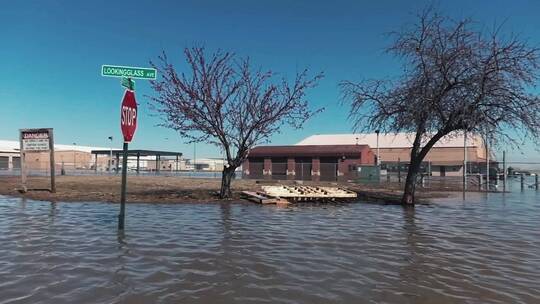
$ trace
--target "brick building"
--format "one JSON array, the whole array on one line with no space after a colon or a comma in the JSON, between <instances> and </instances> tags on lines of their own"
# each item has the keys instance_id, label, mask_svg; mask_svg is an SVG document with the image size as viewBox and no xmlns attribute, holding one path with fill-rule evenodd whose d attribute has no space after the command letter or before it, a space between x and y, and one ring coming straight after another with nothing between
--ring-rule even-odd
<instances>
[{"instance_id":1,"label":"brick building","mask_svg":"<svg viewBox=\"0 0 540 304\"><path fill-rule=\"evenodd\" d=\"M350 180L356 178L359 166L374 165L375 161L375 156L369 146L352 144L354 145L314 145L292 146L261 146L253 148L249 153L248 157L244 162L242 166L244 178L259 179L298 180L329 181L337 181Z\"/></svg>"}]
</instances>

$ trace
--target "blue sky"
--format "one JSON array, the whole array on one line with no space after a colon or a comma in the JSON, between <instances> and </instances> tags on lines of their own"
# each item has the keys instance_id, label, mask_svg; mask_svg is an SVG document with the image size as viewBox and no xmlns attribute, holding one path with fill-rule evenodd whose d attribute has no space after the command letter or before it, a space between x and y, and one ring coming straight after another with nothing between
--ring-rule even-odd
<instances>
[{"instance_id":1,"label":"blue sky","mask_svg":"<svg viewBox=\"0 0 540 304\"><path fill-rule=\"evenodd\" d=\"M314 107L326 107L325 111L314 118L301 130L285 130L272 138L272 144L293 144L307 136L319 133L351 133L351 124L347 119L348 108L340 104L337 83L342 80L355 80L396 75L400 68L399 64L382 51L389 41L384 34L414 20L414 11L422 9L430 1L230 1L3 1L0 13L0 69L0 139L18 139L18 128L33 127L54 127L57 143L102 146L108 146L107 136L114 135L116 146L120 147L119 108L123 92L118 79L100 77L101 64L145 66L164 49L181 68L183 47L203 44L209 49L223 48L251 58L253 63L289 76L305 66L314 72L323 71L326 76L308 95ZM489 27L495 22L506 21L506 29L520 34L536 45L540 44L540 1L441 1L437 3L443 12L455 17L470 16ZM190 158L194 147L186 144L175 132L157 126L159 119L151 115L146 96L152 94L149 84L138 79L136 92L140 105L138 130L131 147L182 151ZM218 149L200 143L197 148L199 156L218 156ZM530 160L540 161L530 144L523 149ZM525 158L519 151L513 151L510 157L515 160Z\"/></svg>"}]
</instances>

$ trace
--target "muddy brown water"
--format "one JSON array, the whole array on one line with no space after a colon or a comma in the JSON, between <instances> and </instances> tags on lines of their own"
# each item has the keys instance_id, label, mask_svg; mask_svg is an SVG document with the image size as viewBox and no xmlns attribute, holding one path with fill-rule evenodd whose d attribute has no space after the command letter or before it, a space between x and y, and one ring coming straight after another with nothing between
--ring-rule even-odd
<instances>
[{"instance_id":1,"label":"muddy brown water","mask_svg":"<svg viewBox=\"0 0 540 304\"><path fill-rule=\"evenodd\" d=\"M19 198L0 197L0 303L339 303L540 303L540 193L527 189L522 193L516 186L510 194L470 194L466 200L446 199L410 210L397 206L359 203L328 205L305 205L283 208L245 203L168 205L134 204L127 206L127 231L121 236L115 231L118 205L102 203L55 203L24 200Z\"/></svg>"}]
</instances>

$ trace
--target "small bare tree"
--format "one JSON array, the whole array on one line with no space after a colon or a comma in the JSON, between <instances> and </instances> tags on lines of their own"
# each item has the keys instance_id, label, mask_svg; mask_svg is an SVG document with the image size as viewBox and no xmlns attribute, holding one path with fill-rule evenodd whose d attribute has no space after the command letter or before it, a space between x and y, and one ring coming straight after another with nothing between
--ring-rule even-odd
<instances>
[{"instance_id":1,"label":"small bare tree","mask_svg":"<svg viewBox=\"0 0 540 304\"><path fill-rule=\"evenodd\" d=\"M163 119L163 126L174 129L189 142L207 142L223 149L227 162L223 168L220 198L231 198L230 184L235 171L246 158L250 149L255 145L268 140L271 135L280 131L282 126L287 125L300 129L306 120L322 109L311 110L305 95L308 89L316 86L322 74L309 78L306 70L297 74L291 84L284 78L275 81L275 73L252 68L249 58L239 58L232 53L218 51L209 56L205 52L204 48L197 47L184 49L188 69L188 73L177 73L175 68L169 61L165 53L158 57L158 64L151 63L159 72L161 79L151 83L156 95L150 97L155 108Z\"/></svg>"},{"instance_id":2,"label":"small bare tree","mask_svg":"<svg viewBox=\"0 0 540 304\"><path fill-rule=\"evenodd\" d=\"M370 130L378 129L386 133L409 132L415 134L402 202L406 204L414 204L415 187L421 163L434 144L442 138L463 131L484 134L488 133L500 142L512 142L511 132L517 132L522 139L528 137L537 142L540 134L540 98L528 88L537 85L539 64L539 49L531 46L514 35L501 36L500 27L488 34L475 30L473 22L469 19L455 21L442 16L432 9L428 9L418 16L418 22L402 31L391 33L395 39L387 51L404 61L403 76L393 80L369 80L358 83L346 81L340 84L345 100L351 104L350 116L355 122L355 129Z\"/></svg>"}]
</instances>

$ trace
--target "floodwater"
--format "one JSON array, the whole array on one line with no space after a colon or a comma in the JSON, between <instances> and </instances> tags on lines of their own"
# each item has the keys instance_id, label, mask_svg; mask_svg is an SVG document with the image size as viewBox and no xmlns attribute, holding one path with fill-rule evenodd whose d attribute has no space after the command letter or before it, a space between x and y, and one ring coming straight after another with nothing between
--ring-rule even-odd
<instances>
[{"instance_id":1,"label":"floodwater","mask_svg":"<svg viewBox=\"0 0 540 304\"><path fill-rule=\"evenodd\" d=\"M398 206L359 203L326 205L306 205L283 208L245 203L160 205L140 204L127 205L126 233L120 236L116 230L118 205L102 203L52 203L0 197L0 303L305 303L540 303L540 193L526 188L522 193L516 184L511 194L470 194L465 202L460 199L445 199L409 210Z\"/></svg>"}]
</instances>

